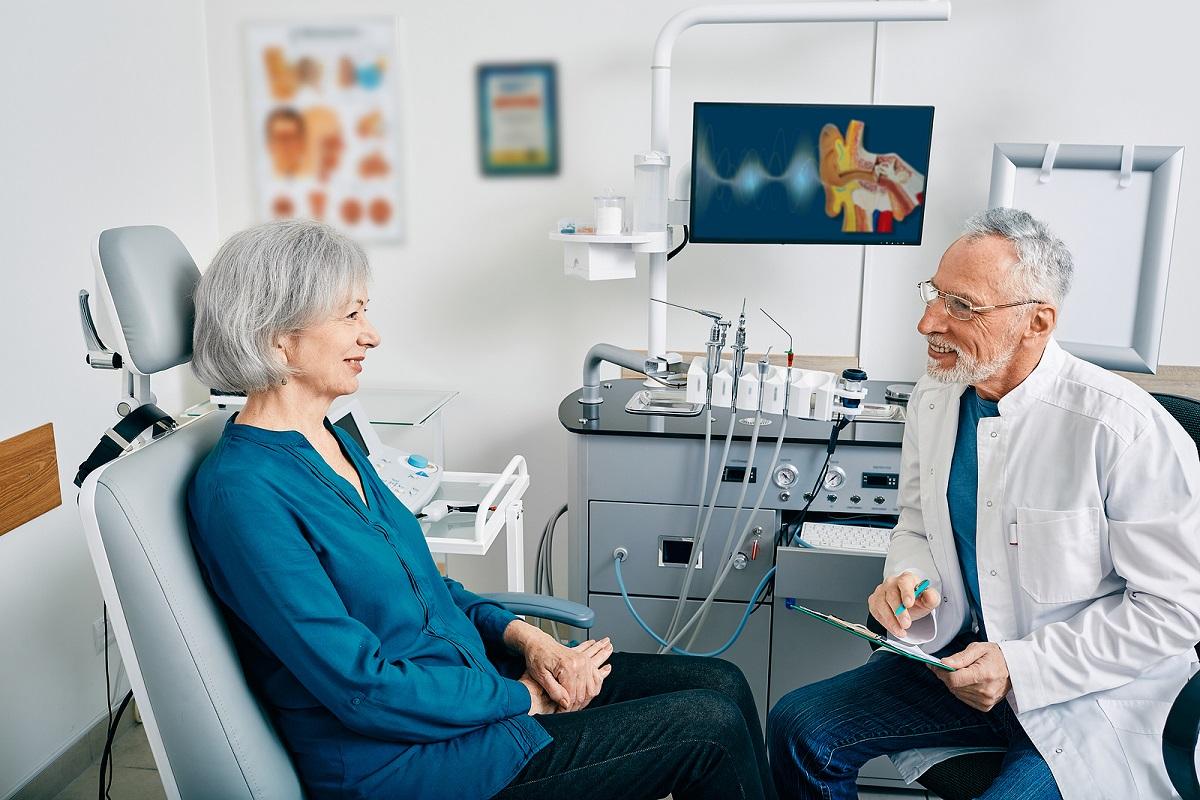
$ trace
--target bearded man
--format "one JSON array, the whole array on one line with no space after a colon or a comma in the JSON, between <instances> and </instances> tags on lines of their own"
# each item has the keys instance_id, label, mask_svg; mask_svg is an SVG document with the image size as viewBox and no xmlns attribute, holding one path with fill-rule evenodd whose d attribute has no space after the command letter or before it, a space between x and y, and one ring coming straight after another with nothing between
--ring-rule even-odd
<instances>
[{"instance_id":1,"label":"bearded man","mask_svg":"<svg viewBox=\"0 0 1200 800\"><path fill-rule=\"evenodd\" d=\"M864 666L789 693L769 713L768 740L776 785L782 798L855 798L858 769L871 758L888 754L909 782L941 758L970 749L1003 750L1002 771L983 798L1165 798L1175 796L1161 756L1161 733L1171 702L1197 668L1193 647L1200 638L1200 463L1194 442L1151 396L1126 380L1065 353L1051 337L1074 271L1070 251L1045 225L1021 210L995 208L969 219L964 234L946 251L933 278L918 285L926 309L917 327L928 343L928 373L913 390L904 434L898 516L885 565L884 580L868 600L871 615L893 636L941 656L952 672L879 651Z\"/></svg>"}]
</instances>

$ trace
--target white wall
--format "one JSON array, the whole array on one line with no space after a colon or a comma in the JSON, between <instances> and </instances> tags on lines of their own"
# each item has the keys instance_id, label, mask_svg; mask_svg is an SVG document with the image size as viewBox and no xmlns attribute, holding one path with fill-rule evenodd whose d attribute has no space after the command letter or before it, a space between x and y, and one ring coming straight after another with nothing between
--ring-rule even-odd
<instances>
[{"instance_id":1,"label":"white wall","mask_svg":"<svg viewBox=\"0 0 1200 800\"><path fill-rule=\"evenodd\" d=\"M0 299L0 341L4 341L4 390L0 395L0 440L50 421L54 424L64 504L0 538L0 798L8 795L105 712L103 661L93 648L92 621L101 616L102 602L78 521L73 480L76 468L114 420L119 383L115 373L93 371L85 365L76 304L77 290L93 286L90 245L100 230L117 225L159 223L173 228L190 248L209 250L216 236L216 221L202 11L200 2L109 1L104 4L77 2L67 4L5 3L0 8L5 44L0 50L0 109L0 158L3 259ZM155 384L165 405L178 407L184 384L171 374Z\"/></svg>"},{"instance_id":2,"label":"white wall","mask_svg":"<svg viewBox=\"0 0 1200 800\"><path fill-rule=\"evenodd\" d=\"M159 222L175 229L203 267L223 236L253 222L239 24L249 18L395 13L401 20L408 241L370 249L376 273L372 310L385 342L368 360L364 381L455 387L463 394L446 412L450 468L494 470L514 451L527 455L535 481L527 499L530 567L540 523L564 500L566 435L556 421L556 405L579 384L580 359L591 344L603 340L644 347L646 280L589 284L561 277L560 250L545 238L554 218L588 212L592 195L607 186L632 192L632 154L649 146L649 59L655 35L684 0L594 5L537 0L497 3L360 0L111 2L3 8L3 150L5 255L0 320L8 367L0 439L52 419L56 425L66 504L0 539L0 797L101 712L101 665L91 648L91 622L99 613L99 597L74 512L70 477L100 431L109 426L116 378L84 368L72 296L91 282L88 247L97 230L110 225ZM1099 3L1087 0L958 0L952 22L883 25L878 102L937 105L925 245L871 251L861 357L876 377L911 377L922 367L913 284L930 274L964 218L986 203L992 141L1045 141L1200 145L1200 111L1188 103L1191 41L1200 11L1183 2ZM672 146L678 166L688 158L692 101L867 102L871 91L872 26L859 24L694 29L683 35L675 51ZM860 249L694 246L671 263L671 298L733 313L744 296L792 325L801 353L848 354L859 348ZM557 178L482 179L477 168L474 68L479 62L535 59L559 63L563 171ZM1161 362L1200 364L1200 333L1186 306L1200 290L1197 235L1186 223L1197 210L1187 166L1184 177ZM501 547L492 558L455 558L452 569L475 589L502 587ZM707 332L702 320L671 312L669 346L695 350ZM750 342L757 349L781 344L757 321ZM187 378L160 383L167 402L181 398ZM23 376L36 376L36 395L14 390Z\"/></svg>"},{"instance_id":3,"label":"white wall","mask_svg":"<svg viewBox=\"0 0 1200 800\"><path fill-rule=\"evenodd\" d=\"M1193 308L1200 291L1200 236L1191 222L1200 210L1194 160L1200 153L1200 108L1192 99L1186 76L1194 72L1195 42L1190 30L1200 21L1200 8L1180 0L1149 0L1137 3L1093 2L1086 0L959 0L947 25L893 25L886 29L881 46L884 68L879 89L880 102L935 104L936 111L925 244L917 249L878 250L872 257L867 314L869 326L862 354L865 367L884 378L911 375L923 368L923 349L914 328L917 315L914 284L934 273L940 254L957 234L963 218L987 205L992 143L1061 141L1065 143L1180 145L1187 147L1161 346L1160 364L1200 365L1200 329ZM1067 300L1065 315L1087 313Z\"/></svg>"}]
</instances>

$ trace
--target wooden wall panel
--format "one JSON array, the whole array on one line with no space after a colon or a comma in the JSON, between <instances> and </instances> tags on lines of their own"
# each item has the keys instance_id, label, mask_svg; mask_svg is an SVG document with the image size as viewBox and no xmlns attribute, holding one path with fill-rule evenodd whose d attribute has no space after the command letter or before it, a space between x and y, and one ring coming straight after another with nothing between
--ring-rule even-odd
<instances>
[{"instance_id":1,"label":"wooden wall panel","mask_svg":"<svg viewBox=\"0 0 1200 800\"><path fill-rule=\"evenodd\" d=\"M0 536L62 504L52 423L47 424L0 442Z\"/></svg>"}]
</instances>

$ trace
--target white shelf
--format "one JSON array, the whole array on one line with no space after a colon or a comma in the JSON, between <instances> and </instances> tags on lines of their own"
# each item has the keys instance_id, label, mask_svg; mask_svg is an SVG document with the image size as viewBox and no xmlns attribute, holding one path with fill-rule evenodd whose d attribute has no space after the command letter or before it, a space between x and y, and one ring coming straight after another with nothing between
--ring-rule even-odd
<instances>
[{"instance_id":1,"label":"white shelf","mask_svg":"<svg viewBox=\"0 0 1200 800\"><path fill-rule=\"evenodd\" d=\"M581 234L565 234L552 231L549 235L551 240L567 242L594 244L645 244L654 240L657 234L651 232L613 235Z\"/></svg>"}]
</instances>

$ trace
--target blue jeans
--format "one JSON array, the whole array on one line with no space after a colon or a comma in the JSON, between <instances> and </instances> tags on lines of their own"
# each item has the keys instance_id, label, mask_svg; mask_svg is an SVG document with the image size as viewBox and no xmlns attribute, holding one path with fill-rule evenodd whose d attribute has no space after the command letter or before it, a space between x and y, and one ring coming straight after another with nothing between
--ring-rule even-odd
<instances>
[{"instance_id":1,"label":"blue jeans","mask_svg":"<svg viewBox=\"0 0 1200 800\"><path fill-rule=\"evenodd\" d=\"M1004 701L985 714L956 699L927 666L901 656L881 653L859 668L796 690L783 697L769 713L767 741L775 784L780 798L839 800L857 797L856 781L860 767L874 757L922 747L1007 747L1001 773L983 796L987 800L1062 800L1050 769L1022 729L1008 703Z\"/></svg>"}]
</instances>

